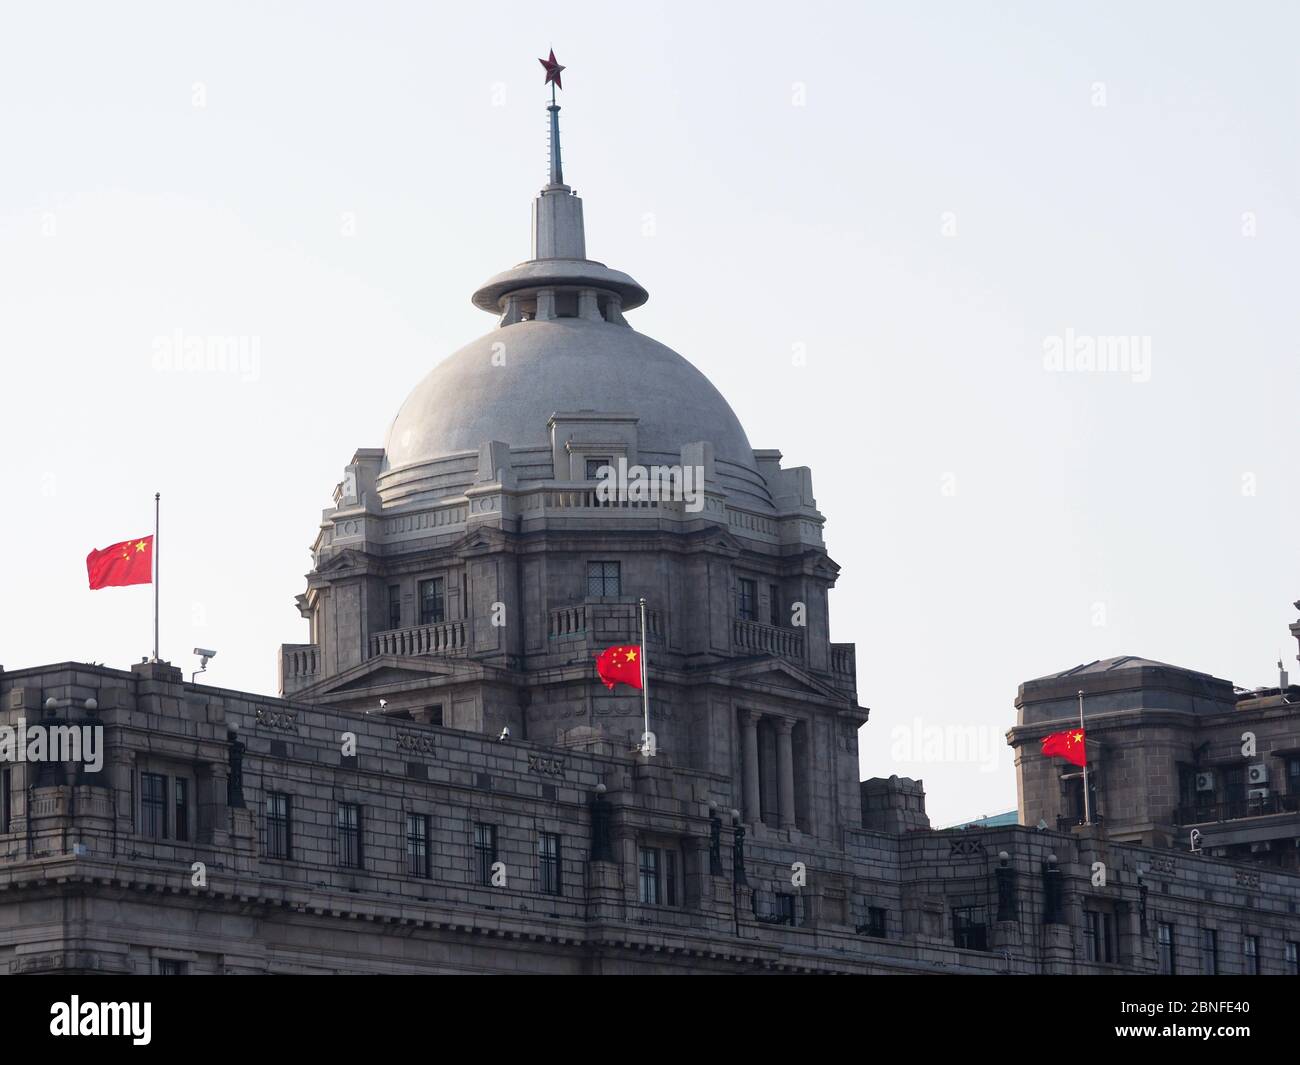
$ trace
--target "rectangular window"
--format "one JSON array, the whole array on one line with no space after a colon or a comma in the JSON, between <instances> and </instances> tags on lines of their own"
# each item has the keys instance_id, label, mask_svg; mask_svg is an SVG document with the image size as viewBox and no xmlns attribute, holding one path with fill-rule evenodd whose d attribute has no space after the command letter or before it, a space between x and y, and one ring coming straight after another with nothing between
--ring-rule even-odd
<instances>
[{"instance_id":1,"label":"rectangular window","mask_svg":"<svg viewBox=\"0 0 1300 1065\"><path fill-rule=\"evenodd\" d=\"M427 815L412 813L407 813L406 818L406 837L407 871L409 876L420 878L430 878L429 850L429 819Z\"/></svg>"},{"instance_id":2,"label":"rectangular window","mask_svg":"<svg viewBox=\"0 0 1300 1065\"><path fill-rule=\"evenodd\" d=\"M780 917L782 923L792 926L796 925L796 910L795 895L788 893L776 893L776 915Z\"/></svg>"},{"instance_id":3,"label":"rectangular window","mask_svg":"<svg viewBox=\"0 0 1300 1065\"><path fill-rule=\"evenodd\" d=\"M290 859L292 855L292 813L291 798L287 793L271 792L267 798L266 814L267 820L267 857L278 859Z\"/></svg>"},{"instance_id":4,"label":"rectangular window","mask_svg":"<svg viewBox=\"0 0 1300 1065\"><path fill-rule=\"evenodd\" d=\"M0 788L3 792L0 796L0 831L6 833L11 831L12 807L12 770L9 766L0 771Z\"/></svg>"},{"instance_id":5,"label":"rectangular window","mask_svg":"<svg viewBox=\"0 0 1300 1065\"><path fill-rule=\"evenodd\" d=\"M1111 913L1101 911L1090 911L1084 910L1084 931L1085 955L1088 962L1111 964L1115 959L1114 932Z\"/></svg>"},{"instance_id":6,"label":"rectangular window","mask_svg":"<svg viewBox=\"0 0 1300 1065\"><path fill-rule=\"evenodd\" d=\"M678 905L677 853L669 848L664 850L664 904L670 907Z\"/></svg>"},{"instance_id":7,"label":"rectangular window","mask_svg":"<svg viewBox=\"0 0 1300 1065\"><path fill-rule=\"evenodd\" d=\"M1295 975L1300 975L1300 944L1295 941L1288 941L1285 945L1285 949L1286 969L1288 974Z\"/></svg>"},{"instance_id":8,"label":"rectangular window","mask_svg":"<svg viewBox=\"0 0 1300 1065\"><path fill-rule=\"evenodd\" d=\"M157 961L157 969L158 975L186 975L188 971L188 963L182 959L160 958Z\"/></svg>"},{"instance_id":9,"label":"rectangular window","mask_svg":"<svg viewBox=\"0 0 1300 1065\"><path fill-rule=\"evenodd\" d=\"M953 909L954 944L957 948L984 951L988 951L987 926L980 917L976 907L963 907Z\"/></svg>"},{"instance_id":10,"label":"rectangular window","mask_svg":"<svg viewBox=\"0 0 1300 1065\"><path fill-rule=\"evenodd\" d=\"M755 621L756 602L755 583L752 579L739 578L737 584L738 591L737 614L738 620Z\"/></svg>"},{"instance_id":11,"label":"rectangular window","mask_svg":"<svg viewBox=\"0 0 1300 1065\"><path fill-rule=\"evenodd\" d=\"M602 476L601 472L602 468L613 466L610 457L588 457L585 461L586 480L591 481L596 481L600 480Z\"/></svg>"},{"instance_id":12,"label":"rectangular window","mask_svg":"<svg viewBox=\"0 0 1300 1065\"><path fill-rule=\"evenodd\" d=\"M362 817L360 804L342 803L337 808L337 828L339 863L344 868L360 868L363 866L361 824Z\"/></svg>"},{"instance_id":13,"label":"rectangular window","mask_svg":"<svg viewBox=\"0 0 1300 1065\"><path fill-rule=\"evenodd\" d=\"M779 627L782 623L782 616L779 589L777 585L769 585L769 623L774 627Z\"/></svg>"},{"instance_id":14,"label":"rectangular window","mask_svg":"<svg viewBox=\"0 0 1300 1065\"><path fill-rule=\"evenodd\" d=\"M401 585L390 585L388 589L388 629L397 629L401 627Z\"/></svg>"},{"instance_id":15,"label":"rectangular window","mask_svg":"<svg viewBox=\"0 0 1300 1065\"><path fill-rule=\"evenodd\" d=\"M146 838L161 839L166 836L166 811L167 807L166 790L167 779L164 775L151 773L141 773L141 801L142 833Z\"/></svg>"},{"instance_id":16,"label":"rectangular window","mask_svg":"<svg viewBox=\"0 0 1300 1065\"><path fill-rule=\"evenodd\" d=\"M867 909L867 922L865 928L866 935L878 938L885 938L887 931L887 912L884 908L872 906Z\"/></svg>"},{"instance_id":17,"label":"rectangular window","mask_svg":"<svg viewBox=\"0 0 1300 1065\"><path fill-rule=\"evenodd\" d=\"M440 726L444 726L444 713L442 704L436 704L429 708L428 717L429 723L435 725Z\"/></svg>"},{"instance_id":18,"label":"rectangular window","mask_svg":"<svg viewBox=\"0 0 1300 1065\"><path fill-rule=\"evenodd\" d=\"M612 597L621 596L621 564L616 561L588 561L587 566L587 597Z\"/></svg>"},{"instance_id":19,"label":"rectangular window","mask_svg":"<svg viewBox=\"0 0 1300 1065\"><path fill-rule=\"evenodd\" d=\"M188 780L179 777L174 780L175 823L175 839L179 841L189 841L189 821Z\"/></svg>"},{"instance_id":20,"label":"rectangular window","mask_svg":"<svg viewBox=\"0 0 1300 1065\"><path fill-rule=\"evenodd\" d=\"M1260 975L1259 941L1257 936L1246 935L1243 942L1244 958L1244 972L1248 975Z\"/></svg>"},{"instance_id":21,"label":"rectangular window","mask_svg":"<svg viewBox=\"0 0 1300 1065\"><path fill-rule=\"evenodd\" d=\"M659 875L660 853L658 849L652 848L639 848L639 902L644 905L656 905L660 904Z\"/></svg>"},{"instance_id":22,"label":"rectangular window","mask_svg":"<svg viewBox=\"0 0 1300 1065\"><path fill-rule=\"evenodd\" d=\"M1218 959L1217 930L1208 928L1202 928L1201 936L1202 972L1206 975L1218 975Z\"/></svg>"},{"instance_id":23,"label":"rectangular window","mask_svg":"<svg viewBox=\"0 0 1300 1065\"><path fill-rule=\"evenodd\" d=\"M420 625L441 624L445 619L445 607L444 584L442 577L419 581L420 615Z\"/></svg>"},{"instance_id":24,"label":"rectangular window","mask_svg":"<svg viewBox=\"0 0 1300 1065\"><path fill-rule=\"evenodd\" d=\"M495 825L476 823L474 827L474 846L477 880L480 885L491 886L492 866L497 862L497 831Z\"/></svg>"},{"instance_id":25,"label":"rectangular window","mask_svg":"<svg viewBox=\"0 0 1300 1065\"><path fill-rule=\"evenodd\" d=\"M1163 975L1174 975L1176 971L1176 956L1174 938L1174 926L1169 923L1159 923L1158 928L1158 972Z\"/></svg>"},{"instance_id":26,"label":"rectangular window","mask_svg":"<svg viewBox=\"0 0 1300 1065\"><path fill-rule=\"evenodd\" d=\"M541 833L538 840L539 882L541 891L545 894L558 896L562 894L560 847L560 838L559 834Z\"/></svg>"},{"instance_id":27,"label":"rectangular window","mask_svg":"<svg viewBox=\"0 0 1300 1065\"><path fill-rule=\"evenodd\" d=\"M1288 786L1288 793L1291 795L1300 795L1300 756L1287 758L1286 767Z\"/></svg>"}]
</instances>

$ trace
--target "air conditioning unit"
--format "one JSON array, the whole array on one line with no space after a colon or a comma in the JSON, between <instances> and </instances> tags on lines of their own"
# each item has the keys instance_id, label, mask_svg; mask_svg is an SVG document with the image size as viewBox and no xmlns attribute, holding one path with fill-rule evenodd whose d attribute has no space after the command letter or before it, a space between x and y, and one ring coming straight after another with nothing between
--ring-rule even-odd
<instances>
[{"instance_id":1,"label":"air conditioning unit","mask_svg":"<svg viewBox=\"0 0 1300 1065\"><path fill-rule=\"evenodd\" d=\"M1267 799L1270 793L1268 788L1250 788L1247 793L1250 800L1258 800Z\"/></svg>"},{"instance_id":2,"label":"air conditioning unit","mask_svg":"<svg viewBox=\"0 0 1300 1065\"><path fill-rule=\"evenodd\" d=\"M1266 763L1257 763L1247 766L1247 781L1248 785L1259 785L1266 784L1268 780L1268 771Z\"/></svg>"},{"instance_id":3,"label":"air conditioning unit","mask_svg":"<svg viewBox=\"0 0 1300 1065\"><path fill-rule=\"evenodd\" d=\"M1210 771L1205 771L1196 773L1196 788L1197 792L1214 791L1214 774Z\"/></svg>"}]
</instances>

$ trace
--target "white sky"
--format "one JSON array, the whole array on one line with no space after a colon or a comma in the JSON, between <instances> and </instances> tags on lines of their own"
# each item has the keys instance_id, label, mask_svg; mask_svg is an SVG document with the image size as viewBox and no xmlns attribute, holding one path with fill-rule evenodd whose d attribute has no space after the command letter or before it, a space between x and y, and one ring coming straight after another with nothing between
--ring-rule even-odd
<instances>
[{"instance_id":1,"label":"white sky","mask_svg":"<svg viewBox=\"0 0 1300 1065\"><path fill-rule=\"evenodd\" d=\"M527 256L529 203L545 176L545 92L536 58L553 45L564 65L565 175L585 199L589 255L634 275L652 294L631 324L691 358L731 401L753 442L810 467L841 581L832 598L834 639L857 642L865 772L924 777L936 825L1011 808L1015 777L1003 738L1019 681L1096 658L1129 652L1192 666L1249 686L1274 682L1279 651L1294 665L1297 574L1298 216L1298 10L1288 4L605 4L222 4L16 5L0 38L0 469L8 501L0 532L0 661L10 669L73 658L124 667L151 650L151 589L86 590L85 552L151 530L153 491L163 492L163 654L188 667L195 644L219 649L205 680L272 693L279 644L307 639L295 609L320 511L355 448L378 445L406 392L440 359L493 325L468 299L478 282ZM1151 376L1046 372L1044 341L1065 334L1149 337ZM176 332L255 339L256 374L158 371L156 338ZM916 746L917 730L976 726L985 753Z\"/></svg>"}]
</instances>

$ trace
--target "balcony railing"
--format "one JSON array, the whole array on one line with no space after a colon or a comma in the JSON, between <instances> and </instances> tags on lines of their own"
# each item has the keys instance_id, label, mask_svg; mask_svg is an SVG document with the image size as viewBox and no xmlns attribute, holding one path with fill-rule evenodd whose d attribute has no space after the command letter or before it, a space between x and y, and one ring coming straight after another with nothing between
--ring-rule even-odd
<instances>
[{"instance_id":1,"label":"balcony railing","mask_svg":"<svg viewBox=\"0 0 1300 1065\"><path fill-rule=\"evenodd\" d=\"M589 637L596 643L638 642L640 632L639 605L634 603L608 603L590 602L550 610L548 624L548 640L552 643L567 641L586 641ZM646 637L648 642L663 642L665 629L663 613L658 610L646 609Z\"/></svg>"},{"instance_id":2,"label":"balcony railing","mask_svg":"<svg viewBox=\"0 0 1300 1065\"><path fill-rule=\"evenodd\" d=\"M801 661L804 656L804 636L792 630L745 620L733 620L733 646L737 651L748 654L764 653Z\"/></svg>"},{"instance_id":3,"label":"balcony railing","mask_svg":"<svg viewBox=\"0 0 1300 1065\"><path fill-rule=\"evenodd\" d=\"M855 644L849 643L831 643L831 669L833 673L850 678L856 677Z\"/></svg>"},{"instance_id":4,"label":"balcony railing","mask_svg":"<svg viewBox=\"0 0 1300 1065\"><path fill-rule=\"evenodd\" d=\"M281 662L281 681L298 681L318 675L320 668L319 649L317 645L294 645L286 644L281 646L282 655Z\"/></svg>"},{"instance_id":5,"label":"balcony railing","mask_svg":"<svg viewBox=\"0 0 1300 1065\"><path fill-rule=\"evenodd\" d=\"M431 655L462 655L466 653L466 623L462 620L453 621L384 631L371 635L369 642L369 658L383 655L406 656Z\"/></svg>"},{"instance_id":6,"label":"balcony railing","mask_svg":"<svg viewBox=\"0 0 1300 1065\"><path fill-rule=\"evenodd\" d=\"M1300 812L1300 795L1282 794L1271 794L1266 796L1219 802L1210 802L1178 807L1175 811L1174 820L1179 826L1229 821L1286 813Z\"/></svg>"}]
</instances>

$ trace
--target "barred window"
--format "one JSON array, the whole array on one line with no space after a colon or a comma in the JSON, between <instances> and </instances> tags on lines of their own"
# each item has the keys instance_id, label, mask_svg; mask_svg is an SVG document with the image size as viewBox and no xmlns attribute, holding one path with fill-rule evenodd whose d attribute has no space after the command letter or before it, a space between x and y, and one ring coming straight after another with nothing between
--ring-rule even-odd
<instances>
[{"instance_id":1,"label":"barred window","mask_svg":"<svg viewBox=\"0 0 1300 1065\"><path fill-rule=\"evenodd\" d=\"M186 975L188 972L188 964L185 960L168 958L159 958L157 961L157 969L158 975Z\"/></svg>"},{"instance_id":2,"label":"barred window","mask_svg":"<svg viewBox=\"0 0 1300 1065\"><path fill-rule=\"evenodd\" d=\"M588 561L587 566L588 597L613 597L621 595L621 564L616 561Z\"/></svg>"},{"instance_id":3,"label":"barred window","mask_svg":"<svg viewBox=\"0 0 1300 1065\"><path fill-rule=\"evenodd\" d=\"M474 827L474 849L477 879L480 885L491 886L492 866L497 862L497 832L495 824L476 823Z\"/></svg>"},{"instance_id":4,"label":"barred window","mask_svg":"<svg viewBox=\"0 0 1300 1065\"><path fill-rule=\"evenodd\" d=\"M189 840L189 821L188 780L178 777L174 780L175 824L175 839L183 842Z\"/></svg>"},{"instance_id":5,"label":"barred window","mask_svg":"<svg viewBox=\"0 0 1300 1065\"><path fill-rule=\"evenodd\" d=\"M412 813L407 813L406 818L406 846L408 875L419 878L428 878L430 874L429 853L429 819L427 815Z\"/></svg>"},{"instance_id":6,"label":"barred window","mask_svg":"<svg viewBox=\"0 0 1300 1065\"><path fill-rule=\"evenodd\" d=\"M270 792L267 798L266 814L267 820L267 853L269 857L279 859L290 859L292 855L292 809L291 798L288 794L279 792Z\"/></svg>"},{"instance_id":7,"label":"barred window","mask_svg":"<svg viewBox=\"0 0 1300 1065\"><path fill-rule=\"evenodd\" d=\"M420 609L420 625L441 624L445 619L445 606L444 581L442 577L419 581Z\"/></svg>"},{"instance_id":8,"label":"barred window","mask_svg":"<svg viewBox=\"0 0 1300 1065\"><path fill-rule=\"evenodd\" d=\"M337 814L338 852L340 865L346 868L361 868L363 864L362 853L361 818L361 808L359 804L343 803L338 805Z\"/></svg>"},{"instance_id":9,"label":"barred window","mask_svg":"<svg viewBox=\"0 0 1300 1065\"><path fill-rule=\"evenodd\" d=\"M560 839L559 834L541 833L538 839L538 853L540 890L545 894L558 896L562 894Z\"/></svg>"},{"instance_id":10,"label":"barred window","mask_svg":"<svg viewBox=\"0 0 1300 1065\"><path fill-rule=\"evenodd\" d=\"M750 621L755 620L756 614L756 600L755 583L752 579L738 578L738 590L737 615L738 619Z\"/></svg>"},{"instance_id":11,"label":"barred window","mask_svg":"<svg viewBox=\"0 0 1300 1065\"><path fill-rule=\"evenodd\" d=\"M586 480L591 481L597 481L601 479L602 475L602 469L612 465L610 457L588 457L585 462Z\"/></svg>"},{"instance_id":12,"label":"barred window","mask_svg":"<svg viewBox=\"0 0 1300 1065\"><path fill-rule=\"evenodd\" d=\"M163 774L141 773L141 807L142 833L146 838L161 839L166 835L166 778Z\"/></svg>"}]
</instances>

